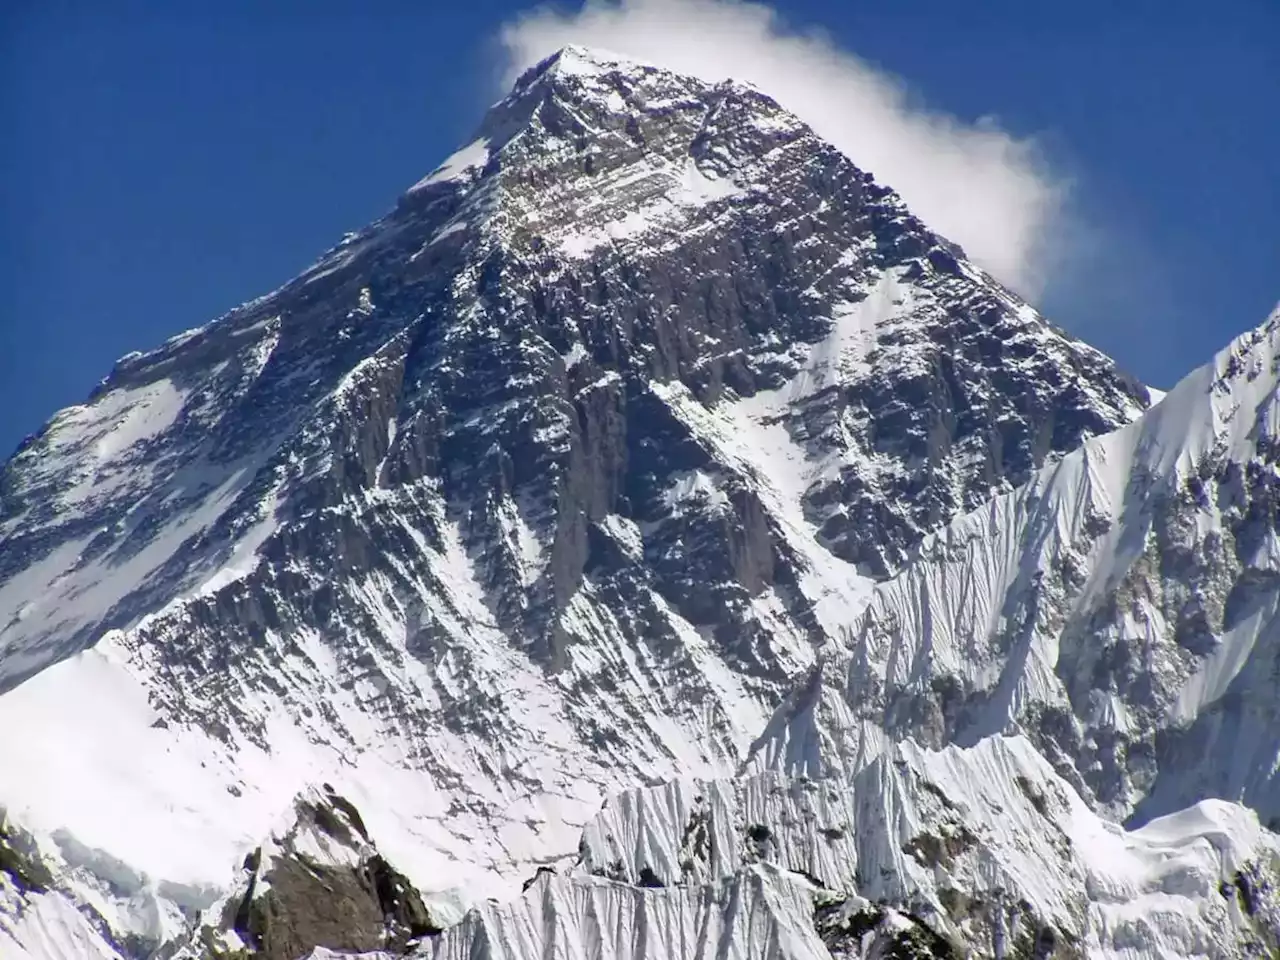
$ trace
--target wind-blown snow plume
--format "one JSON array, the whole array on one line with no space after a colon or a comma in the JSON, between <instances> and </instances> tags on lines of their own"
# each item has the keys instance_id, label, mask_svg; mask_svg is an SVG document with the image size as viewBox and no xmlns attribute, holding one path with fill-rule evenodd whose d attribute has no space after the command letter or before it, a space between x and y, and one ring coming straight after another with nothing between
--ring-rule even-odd
<instances>
[{"instance_id":1,"label":"wind-blown snow plume","mask_svg":"<svg viewBox=\"0 0 1280 960\"><path fill-rule=\"evenodd\" d=\"M1025 296L1038 296L1048 271L1062 253L1056 248L1066 191L1064 182L1046 167L1034 141L1010 135L988 116L971 123L920 107L900 79L876 69L815 31L797 32L786 27L771 6L734 0L589 0L576 14L541 6L508 22L501 33L509 82L525 68L570 42L601 47L714 82L730 77L755 84L797 114L863 168L886 180L925 222L962 246L977 262Z\"/></svg>"}]
</instances>

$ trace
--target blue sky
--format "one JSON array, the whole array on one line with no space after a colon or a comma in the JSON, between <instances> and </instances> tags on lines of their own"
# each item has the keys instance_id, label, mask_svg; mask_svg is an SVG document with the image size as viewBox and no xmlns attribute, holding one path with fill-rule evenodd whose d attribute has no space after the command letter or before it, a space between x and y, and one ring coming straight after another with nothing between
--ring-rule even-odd
<instances>
[{"instance_id":1,"label":"blue sky","mask_svg":"<svg viewBox=\"0 0 1280 960\"><path fill-rule=\"evenodd\" d=\"M14 0L0 16L0 422L0 457L62 406L79 402L122 353L155 345L285 281L341 236L389 209L396 195L464 141L486 105L500 94L499 27L530 5L479 0L463 4L434 2L113 3ZM1259 322L1280 296L1280 55L1280 4L1272 0L1042 4L996 0L861 4L840 0L798 0L778 6L789 25L824 28L832 43L908 83L914 101L967 122L992 114L1015 137L1033 136L1058 181L1069 181L1070 251L1037 300L1053 320L1103 348L1140 377L1166 387L1237 333Z\"/></svg>"}]
</instances>

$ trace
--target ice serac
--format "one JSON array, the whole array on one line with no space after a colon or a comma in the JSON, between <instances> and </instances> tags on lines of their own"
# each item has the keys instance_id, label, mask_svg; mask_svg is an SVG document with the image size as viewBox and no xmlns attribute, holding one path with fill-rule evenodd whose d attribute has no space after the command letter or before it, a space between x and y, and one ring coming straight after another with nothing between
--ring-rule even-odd
<instances>
[{"instance_id":1,"label":"ice serac","mask_svg":"<svg viewBox=\"0 0 1280 960\"><path fill-rule=\"evenodd\" d=\"M63 829L49 834L28 830L0 806L0 957L16 960L115 960L151 957L159 944L184 942L189 929L189 916L217 900L218 891L163 882L156 884L106 851L85 846Z\"/></svg>"},{"instance_id":2,"label":"ice serac","mask_svg":"<svg viewBox=\"0 0 1280 960\"><path fill-rule=\"evenodd\" d=\"M571 48L530 70L487 115L472 141L407 191L383 219L350 236L287 285L151 352L123 357L85 404L60 413L8 461L0 479L0 729L31 732L0 741L1 798L67 878L60 904L94 903L115 941L159 944L238 882L238 867L303 792L325 782L358 807L379 851L454 920L470 902L497 920L537 866L572 865L582 829L612 792L678 778L726 779L755 757L785 754L799 729L775 710L798 682L837 668L818 656L933 568L943 525L993 523L1067 466L1064 455L1142 415L1150 394L1096 351L1059 332L911 215L898 198L763 93L732 80L716 85L606 55ZM647 899L602 879L560 879L529 892L571 915L646 910ZM729 905L771 897L748 941L791 923L793 897L762 871L719 878ZM869 764L904 727L869 722ZM743 921L706 902L700 924L726 930ZM889 934L916 921L882 911L867 930ZM781 748L751 753L772 715ZM1214 793L1188 780L1178 803ZM823 769L854 776L837 754Z\"/></svg>"},{"instance_id":3,"label":"ice serac","mask_svg":"<svg viewBox=\"0 0 1280 960\"><path fill-rule=\"evenodd\" d=\"M934 752L909 742L896 745L850 778L796 779L767 774L730 781L686 781L631 791L611 800L583 834L582 870L641 887L698 887L767 864L780 875L811 890L817 931L833 949L841 927L866 930L888 906L915 920L947 946L909 956L1050 957L1193 956L1210 944L1218 956L1261 956L1280 948L1280 840L1261 827L1255 814L1234 804L1211 800L1129 832L1096 816L1024 737L990 737L970 749L950 746ZM839 927L830 922L838 903L847 917ZM1247 909L1237 900L1237 888L1247 888Z\"/></svg>"},{"instance_id":4,"label":"ice serac","mask_svg":"<svg viewBox=\"0 0 1280 960\"><path fill-rule=\"evenodd\" d=\"M918 560L880 588L844 643L834 644L776 714L753 752L756 765L814 775L859 769L890 740L909 736L929 744L972 744L993 733L1023 731L1095 810L1139 823L1211 796L1245 802L1274 828L1280 825L1280 723L1277 664L1280 659L1280 471L1280 309L1183 381L1138 422L1091 442L1012 492L925 539Z\"/></svg>"}]
</instances>

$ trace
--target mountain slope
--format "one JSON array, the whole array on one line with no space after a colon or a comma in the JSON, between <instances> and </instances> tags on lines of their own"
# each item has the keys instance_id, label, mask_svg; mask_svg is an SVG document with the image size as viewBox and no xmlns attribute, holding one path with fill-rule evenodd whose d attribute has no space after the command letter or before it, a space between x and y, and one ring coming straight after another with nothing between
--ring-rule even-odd
<instances>
[{"instance_id":1,"label":"mountain slope","mask_svg":"<svg viewBox=\"0 0 1280 960\"><path fill-rule=\"evenodd\" d=\"M1096 816L1024 738L993 737L971 748L948 747L935 753L910 743L896 746L851 779L793 780L769 774L728 781L682 781L631 790L612 798L583 832L576 865L561 874L542 868L511 901L478 905L448 930L422 938L413 955L440 958L625 958L1040 957L1266 957L1280 949L1280 839L1262 828L1253 812L1222 801L1207 801L1129 832ZM252 899L252 887L230 903L262 903L274 892ZM348 955L317 948L314 958ZM332 858L320 853L308 863L322 864ZM270 913L261 905L240 915ZM397 956L392 948L369 956Z\"/></svg>"},{"instance_id":2,"label":"mountain slope","mask_svg":"<svg viewBox=\"0 0 1280 960\"><path fill-rule=\"evenodd\" d=\"M1280 317L1278 310L1260 327L1241 336L1210 363L1186 378L1140 421L1085 445L1026 484L928 538L918 561L878 589L862 618L790 697L756 747L753 763L812 774L858 769L890 739L912 736L924 743L968 745L999 731L1024 730L1063 776L1100 811L1142 822L1211 796L1243 801L1274 826L1280 825L1277 606L1280 596L1277 490L1277 396L1280 389Z\"/></svg>"}]
</instances>

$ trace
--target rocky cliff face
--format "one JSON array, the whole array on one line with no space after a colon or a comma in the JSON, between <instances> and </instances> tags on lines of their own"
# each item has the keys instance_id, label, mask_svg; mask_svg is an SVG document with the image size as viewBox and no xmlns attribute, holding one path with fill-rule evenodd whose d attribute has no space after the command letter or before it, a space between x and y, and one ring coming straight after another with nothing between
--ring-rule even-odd
<instances>
[{"instance_id":1,"label":"rocky cliff face","mask_svg":"<svg viewBox=\"0 0 1280 960\"><path fill-rule=\"evenodd\" d=\"M857 874L788 886L769 857L645 893L644 877L572 876L582 831L613 792L688 776L719 783L744 767L854 779L907 733L939 747L1022 728L1096 811L1113 814L1140 802L1158 764L1112 790L1051 712L964 723L899 677L906 659L873 640L898 602L933 617L915 587L968 529L1004 523L1017 544L1040 493L1082 445L1140 417L1151 397L1099 353L1057 331L909 213L895 196L762 93L732 81L714 85L587 51L568 50L531 70L486 117L474 141L290 284L152 352L123 358L86 404L60 413L0 473L0 729L38 731L0 744L0 768L23 771L0 791L67 880L47 903L97 905L106 943L174 944L193 929L241 930L239 950L370 949L383 900L368 863L335 877L306 868L265 881L277 898L247 897L270 923L241 927L217 913L239 865L306 791L326 782L358 807L379 851L424 893L420 912L446 932L420 949L480 955L554 955L588 933L552 920L554 901L576 918L668 912L644 934L679 956L695 931L717 931L702 955L822 956L818 926L864 946L915 928L951 935L919 902L839 908L858 893ZM1247 546L1268 500L1261 480L1240 514L1232 573L1205 548L1159 603L1176 613L1184 673L1228 615L1218 579L1253 583ZM342 888L344 942L297 932L315 884ZM1106 525L1086 503L1057 507L1077 553ZM980 680L955 680L968 718L1000 659L983 654ZM540 921L505 903L536 869L560 867L524 894ZM1035 916L1082 939L1087 928L1042 903ZM1096 657L1082 625L1061 646L1069 657ZM946 604L967 609L987 594L946 584ZM101 885L103 858L127 868L130 882ZM887 679L864 689L842 679L852 667ZM1149 713L1131 742L1149 742L1165 728ZM1112 657L1109 674L1140 685L1139 670ZM1214 794L1201 782L1175 795L1181 804ZM760 923L737 914L740 902L760 903ZM920 669L910 682L942 685L952 682ZM92 804L77 787L103 784Z\"/></svg>"}]
</instances>

